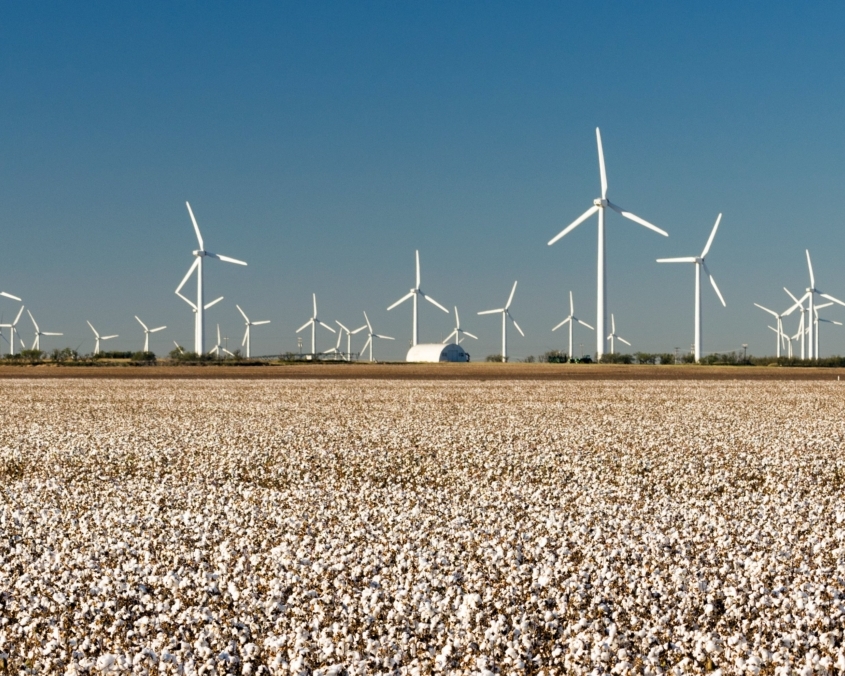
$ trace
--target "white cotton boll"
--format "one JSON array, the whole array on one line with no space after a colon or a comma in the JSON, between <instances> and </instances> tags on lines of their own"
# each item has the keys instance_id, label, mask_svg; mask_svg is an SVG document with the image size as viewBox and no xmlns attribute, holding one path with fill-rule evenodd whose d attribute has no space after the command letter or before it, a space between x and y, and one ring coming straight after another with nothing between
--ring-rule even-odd
<instances>
[{"instance_id":1,"label":"white cotton boll","mask_svg":"<svg viewBox=\"0 0 845 676\"><path fill-rule=\"evenodd\" d=\"M116 656L112 654L103 654L98 657L96 661L96 669L102 672L108 672L114 667L116 660Z\"/></svg>"}]
</instances>

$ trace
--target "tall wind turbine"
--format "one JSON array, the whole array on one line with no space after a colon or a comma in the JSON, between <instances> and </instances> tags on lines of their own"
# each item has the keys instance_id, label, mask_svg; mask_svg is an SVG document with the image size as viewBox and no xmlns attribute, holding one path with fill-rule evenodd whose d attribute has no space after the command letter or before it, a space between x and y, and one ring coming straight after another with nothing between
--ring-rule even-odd
<instances>
[{"instance_id":1,"label":"tall wind turbine","mask_svg":"<svg viewBox=\"0 0 845 676\"><path fill-rule=\"evenodd\" d=\"M514 326L524 338L525 335L515 320L509 312L509 308L513 299L517 285L517 281L515 281L506 305L502 308L479 312L479 315L502 313L502 358L503 362L507 362L507 320L510 319Z\"/></svg>"},{"instance_id":2,"label":"tall wind turbine","mask_svg":"<svg viewBox=\"0 0 845 676\"><path fill-rule=\"evenodd\" d=\"M253 321L255 322L250 321L249 319L242 309L236 303L236 307L244 318L246 328L244 337L242 341L242 347L246 344L246 357L250 358L251 354L250 351L250 330L251 326L263 325L271 323L271 320Z\"/></svg>"},{"instance_id":3,"label":"tall wind turbine","mask_svg":"<svg viewBox=\"0 0 845 676\"><path fill-rule=\"evenodd\" d=\"M192 252L196 259L175 292L195 310L195 352L199 355L205 354L204 310L223 298L222 297L213 303L205 304L204 293L203 258L214 258L221 261L246 266L247 263L233 258L206 251L201 233L189 203L185 202L198 240L199 249ZM197 274L197 299L195 303L179 293L196 268Z\"/></svg>"},{"instance_id":4,"label":"tall wind turbine","mask_svg":"<svg viewBox=\"0 0 845 676\"><path fill-rule=\"evenodd\" d=\"M443 344L447 344L454 335L456 345L459 345L464 335L477 340L477 336L463 330L460 325L458 310L456 306L455 307L456 323L455 328L451 334L443 341Z\"/></svg>"},{"instance_id":5,"label":"tall wind turbine","mask_svg":"<svg viewBox=\"0 0 845 676\"><path fill-rule=\"evenodd\" d=\"M362 353L366 351L369 346L369 361L373 363L373 348L374 338L377 338L391 340L395 340L395 338L383 335L377 334L373 331L371 324L365 311L364 312L368 338L361 351Z\"/></svg>"},{"instance_id":6,"label":"tall wind turbine","mask_svg":"<svg viewBox=\"0 0 845 676\"><path fill-rule=\"evenodd\" d=\"M818 359L819 357L817 350L817 342L814 338L815 320L815 294L841 305L845 306L844 302L822 291L815 286L814 274L809 252L805 250L806 254L810 279L810 286L807 290L809 297L809 332L808 334L810 354L810 359Z\"/></svg>"},{"instance_id":7,"label":"tall wind turbine","mask_svg":"<svg viewBox=\"0 0 845 676\"><path fill-rule=\"evenodd\" d=\"M785 334L783 330L782 318L790 314L795 308L795 306L780 314L755 302L754 305L764 311L770 314L776 318L776 328L769 327L777 334L776 355L777 359L781 357L781 347ZM803 324L803 316L802 318L802 326Z\"/></svg>"},{"instance_id":8,"label":"tall wind turbine","mask_svg":"<svg viewBox=\"0 0 845 676\"><path fill-rule=\"evenodd\" d=\"M696 362L700 361L702 348L701 288L701 273L702 269L708 277L712 286L723 306L726 306L724 299L716 283L705 262L705 258L711 247L722 217L721 212L717 218L706 244L700 255L696 257L686 257L657 259L657 263L693 263L695 267L694 338L694 357Z\"/></svg>"},{"instance_id":9,"label":"tall wind turbine","mask_svg":"<svg viewBox=\"0 0 845 676\"><path fill-rule=\"evenodd\" d=\"M656 232L664 236L669 236L666 232L632 213L611 202L607 198L608 186L600 130L596 127L596 133L601 184L601 197L593 200L593 206L548 242L548 245L552 245L594 214L598 213L597 304L596 335L597 341L596 359L600 359L605 349L606 303L605 236L605 209L609 207L624 217Z\"/></svg>"},{"instance_id":10,"label":"tall wind turbine","mask_svg":"<svg viewBox=\"0 0 845 676\"><path fill-rule=\"evenodd\" d=\"M569 343L568 350L568 358L573 359L573 324L576 322L592 330L596 330L592 326L581 320L574 315L574 305L572 291L569 292L570 306L570 314L561 322L552 329L553 332L565 324L569 323L568 332Z\"/></svg>"},{"instance_id":11,"label":"tall wind turbine","mask_svg":"<svg viewBox=\"0 0 845 676\"><path fill-rule=\"evenodd\" d=\"M35 320L33 316L29 310L26 310L29 316L33 325L35 333L35 336L32 348L34 350L40 350L40 336L62 336L64 333L50 332L45 332L41 331Z\"/></svg>"},{"instance_id":12,"label":"tall wind turbine","mask_svg":"<svg viewBox=\"0 0 845 676\"><path fill-rule=\"evenodd\" d=\"M16 326L24 310L24 306L22 305L13 323L0 325L0 328L10 328L10 340L8 341L10 345L10 355L16 355L15 339L16 335L21 345L21 349L25 349L25 345L17 330ZM3 294L7 296L9 294Z\"/></svg>"},{"instance_id":13,"label":"tall wind turbine","mask_svg":"<svg viewBox=\"0 0 845 676\"><path fill-rule=\"evenodd\" d=\"M111 335L107 336L100 336L96 330L90 322L86 320L89 326L94 333L95 337L95 349L94 353L95 355L100 353L100 340L106 340L118 337L118 334Z\"/></svg>"},{"instance_id":14,"label":"tall wind turbine","mask_svg":"<svg viewBox=\"0 0 845 676\"><path fill-rule=\"evenodd\" d=\"M369 327L366 324L352 331L336 319L335 321L340 328L338 344L336 349L339 349L341 336L345 331L347 338L347 343L346 360L351 362L351 336Z\"/></svg>"},{"instance_id":15,"label":"tall wind turbine","mask_svg":"<svg viewBox=\"0 0 845 676\"><path fill-rule=\"evenodd\" d=\"M631 343L616 334L615 325L615 319L613 314L611 314L611 332L607 337L610 341L610 353L615 355L615 340L618 340L623 343L630 347Z\"/></svg>"},{"instance_id":16,"label":"tall wind turbine","mask_svg":"<svg viewBox=\"0 0 845 676\"><path fill-rule=\"evenodd\" d=\"M311 326L311 355L316 359L317 352L316 349L316 328L318 324L323 327L336 334L336 330L319 320L317 316L317 307L316 294L313 294L313 313L312 318L297 330L297 334L309 326Z\"/></svg>"},{"instance_id":17,"label":"tall wind turbine","mask_svg":"<svg viewBox=\"0 0 845 676\"><path fill-rule=\"evenodd\" d=\"M143 328L144 332L144 352L149 352L149 334L157 332L166 329L166 326L157 327L150 330L140 319L136 314L135 318Z\"/></svg>"},{"instance_id":18,"label":"tall wind turbine","mask_svg":"<svg viewBox=\"0 0 845 676\"><path fill-rule=\"evenodd\" d=\"M220 358L222 351L231 356L235 356L228 349L224 348L222 344L219 322L216 327L217 331L217 341L214 347L209 353L214 355L219 358ZM177 343L177 349L178 347L181 353L182 351Z\"/></svg>"},{"instance_id":19,"label":"tall wind turbine","mask_svg":"<svg viewBox=\"0 0 845 676\"><path fill-rule=\"evenodd\" d=\"M419 342L418 305L418 296L422 297L448 314L448 310L432 298L424 293L420 288L421 278L420 270L419 251L416 249L416 284L407 294L391 305L386 309L389 311L401 304L408 299L413 299L412 334L412 346L416 346Z\"/></svg>"}]
</instances>

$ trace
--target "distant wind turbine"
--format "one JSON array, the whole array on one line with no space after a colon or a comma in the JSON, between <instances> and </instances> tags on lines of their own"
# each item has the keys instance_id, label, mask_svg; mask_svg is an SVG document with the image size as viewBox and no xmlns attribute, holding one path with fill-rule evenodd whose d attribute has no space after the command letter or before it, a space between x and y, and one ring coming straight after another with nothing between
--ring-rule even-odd
<instances>
[{"instance_id":1,"label":"distant wind turbine","mask_svg":"<svg viewBox=\"0 0 845 676\"><path fill-rule=\"evenodd\" d=\"M573 324L576 322L592 330L596 330L592 326L581 320L574 315L574 304L572 291L569 292L570 308L570 314L561 322L551 330L555 331L563 325L568 323L568 353L567 355L569 359L573 359Z\"/></svg>"},{"instance_id":2,"label":"distant wind turbine","mask_svg":"<svg viewBox=\"0 0 845 676\"><path fill-rule=\"evenodd\" d=\"M374 362L373 351L374 338L390 340L395 340L395 338L375 333L365 311L364 313L367 330L367 334L368 338L361 351L362 353L366 351L369 346L369 361Z\"/></svg>"},{"instance_id":3,"label":"distant wind turbine","mask_svg":"<svg viewBox=\"0 0 845 676\"><path fill-rule=\"evenodd\" d=\"M140 319L137 315L135 317L144 330L144 352L149 352L149 334L157 332L166 329L166 326L157 327L150 330Z\"/></svg>"},{"instance_id":4,"label":"distant wind turbine","mask_svg":"<svg viewBox=\"0 0 845 676\"><path fill-rule=\"evenodd\" d=\"M596 358L600 359L605 350L605 335L607 299L606 295L605 246L605 209L609 207L624 217L656 232L664 236L669 236L666 232L623 208L610 202L607 198L608 185L600 130L596 127L596 135L598 151L601 186L601 197L594 200L592 207L585 212L557 235L549 241L547 245L552 245L594 214L598 213L598 252L597 275L597 306L596 335L597 343Z\"/></svg>"},{"instance_id":5,"label":"distant wind turbine","mask_svg":"<svg viewBox=\"0 0 845 676\"><path fill-rule=\"evenodd\" d=\"M313 314L311 318L295 332L299 333L311 325L311 353L315 359L317 355L316 346L316 328L318 324L323 327L336 334L336 330L319 320L317 314L317 307L316 294L313 294Z\"/></svg>"},{"instance_id":6,"label":"distant wind turbine","mask_svg":"<svg viewBox=\"0 0 845 676\"><path fill-rule=\"evenodd\" d=\"M86 320L89 326L92 330L95 336L95 348L94 353L95 355L100 353L100 341L103 340L103 341L114 338L118 337L118 334L111 335L107 336L100 336L97 331L90 322Z\"/></svg>"},{"instance_id":7,"label":"distant wind turbine","mask_svg":"<svg viewBox=\"0 0 845 676\"><path fill-rule=\"evenodd\" d=\"M460 325L458 310L455 305L454 310L455 310L456 322L455 328L451 334L443 341L443 344L447 344L454 335L456 345L460 344L463 335L464 335L477 340L478 337L462 329Z\"/></svg>"},{"instance_id":8,"label":"distant wind turbine","mask_svg":"<svg viewBox=\"0 0 845 676\"><path fill-rule=\"evenodd\" d=\"M246 262L240 260L206 251L201 233L190 205L187 201L185 202L198 240L199 249L192 252L196 259L176 290L176 294L192 307L195 313L195 351L199 356L205 353L204 310L221 301L222 297L206 305L204 299L203 258L213 258L225 262L246 266ZM186 283L196 268L197 272L197 296L196 303L190 300L179 292Z\"/></svg>"},{"instance_id":9,"label":"distant wind turbine","mask_svg":"<svg viewBox=\"0 0 845 676\"><path fill-rule=\"evenodd\" d=\"M611 314L611 332L607 337L610 341L610 353L615 355L615 340L618 340L623 343L630 347L631 343L616 334L615 323L615 319L613 314Z\"/></svg>"},{"instance_id":10,"label":"distant wind turbine","mask_svg":"<svg viewBox=\"0 0 845 676\"><path fill-rule=\"evenodd\" d=\"M40 336L62 336L64 333L50 332L45 332L41 331L33 316L29 310L26 310L29 316L33 325L35 333L35 337L32 348L34 350L40 350Z\"/></svg>"},{"instance_id":11,"label":"distant wind turbine","mask_svg":"<svg viewBox=\"0 0 845 676\"><path fill-rule=\"evenodd\" d=\"M244 318L246 327L244 337L242 341L242 347L246 345L246 357L250 358L251 354L250 349L250 333L251 326L263 325L271 323L271 320L254 321L250 321L245 312L241 309L239 305L235 306Z\"/></svg>"},{"instance_id":12,"label":"distant wind turbine","mask_svg":"<svg viewBox=\"0 0 845 676\"><path fill-rule=\"evenodd\" d=\"M508 358L507 351L507 320L510 319L514 326L524 338L525 335L509 311L515 292L517 285L517 281L515 281L506 305L502 308L479 312L478 315L494 314L498 313L502 313L502 358L503 362L507 362Z\"/></svg>"},{"instance_id":13,"label":"distant wind turbine","mask_svg":"<svg viewBox=\"0 0 845 676\"><path fill-rule=\"evenodd\" d=\"M401 304L408 299L413 299L412 330L412 346L416 346L419 342L418 303L418 296L422 297L448 314L448 310L432 298L424 293L420 288L421 278L420 268L419 251L416 249L416 284L407 294L391 305L386 309L389 311Z\"/></svg>"}]
</instances>

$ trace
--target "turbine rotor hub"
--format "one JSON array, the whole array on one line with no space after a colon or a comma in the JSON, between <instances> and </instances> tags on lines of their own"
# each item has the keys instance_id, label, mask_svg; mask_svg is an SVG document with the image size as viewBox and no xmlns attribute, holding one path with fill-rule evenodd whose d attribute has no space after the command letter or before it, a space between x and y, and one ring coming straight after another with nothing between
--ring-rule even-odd
<instances>
[{"instance_id":1,"label":"turbine rotor hub","mask_svg":"<svg viewBox=\"0 0 845 676\"><path fill-rule=\"evenodd\" d=\"M608 200L604 198L598 198L593 201L595 207L606 208L608 205Z\"/></svg>"}]
</instances>

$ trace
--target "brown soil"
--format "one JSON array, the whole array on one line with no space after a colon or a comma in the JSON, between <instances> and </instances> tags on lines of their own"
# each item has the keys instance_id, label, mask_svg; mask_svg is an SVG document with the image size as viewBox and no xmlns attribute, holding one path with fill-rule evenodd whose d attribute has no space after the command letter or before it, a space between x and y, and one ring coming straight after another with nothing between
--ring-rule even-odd
<instances>
[{"instance_id":1,"label":"brown soil","mask_svg":"<svg viewBox=\"0 0 845 676\"><path fill-rule=\"evenodd\" d=\"M138 379L312 379L483 380L781 380L835 380L845 376L845 368L783 367L731 367L683 365L652 366L648 365L609 365L496 363L444 364L297 364L254 366L209 365L203 366L62 366L50 365L28 366L0 366L0 379L31 378L103 378Z\"/></svg>"}]
</instances>

